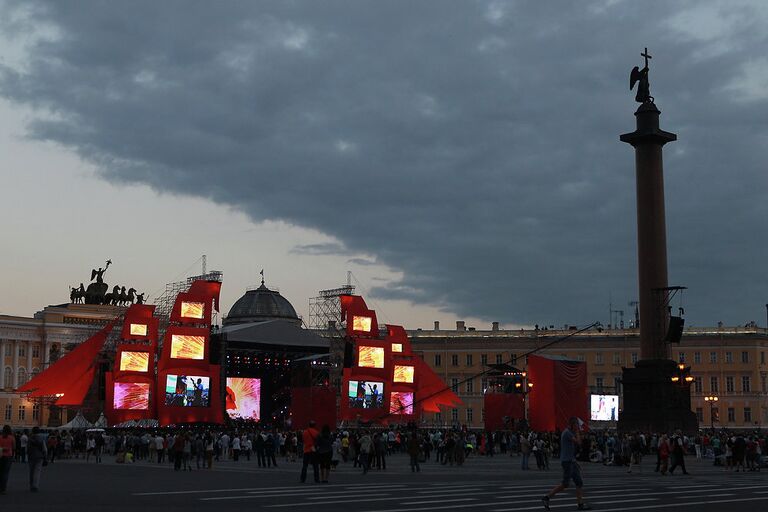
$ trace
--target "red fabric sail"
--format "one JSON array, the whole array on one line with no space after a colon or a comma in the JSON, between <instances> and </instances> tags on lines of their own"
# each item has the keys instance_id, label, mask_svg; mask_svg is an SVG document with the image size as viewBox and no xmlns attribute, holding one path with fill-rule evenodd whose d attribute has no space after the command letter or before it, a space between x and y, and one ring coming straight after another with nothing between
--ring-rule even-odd
<instances>
[{"instance_id":1,"label":"red fabric sail","mask_svg":"<svg viewBox=\"0 0 768 512\"><path fill-rule=\"evenodd\" d=\"M565 428L570 417L575 416L585 421L589 420L589 412L586 362L582 362L531 355L528 359L528 377L534 385L529 394L529 422L532 429L538 431L553 431L558 428Z\"/></svg>"},{"instance_id":2,"label":"red fabric sail","mask_svg":"<svg viewBox=\"0 0 768 512\"><path fill-rule=\"evenodd\" d=\"M442 379L432 371L432 370L422 359L418 358L415 361L420 380L420 384L416 394L416 400L425 412L440 412L441 406L454 408L464 403L461 400L450 388L446 386Z\"/></svg>"},{"instance_id":3,"label":"red fabric sail","mask_svg":"<svg viewBox=\"0 0 768 512\"><path fill-rule=\"evenodd\" d=\"M72 401L77 402L77 398L86 395L82 391L84 386L86 393L90 385L90 381L86 387L85 382L89 374L92 381L95 370L96 360L109 334L112 330L116 320L112 320L102 329L18 389L19 392L30 393L30 397L50 396L63 394L68 405L78 405L83 402L81 397L79 403L69 404L70 400L67 394L73 395Z\"/></svg>"}]
</instances>

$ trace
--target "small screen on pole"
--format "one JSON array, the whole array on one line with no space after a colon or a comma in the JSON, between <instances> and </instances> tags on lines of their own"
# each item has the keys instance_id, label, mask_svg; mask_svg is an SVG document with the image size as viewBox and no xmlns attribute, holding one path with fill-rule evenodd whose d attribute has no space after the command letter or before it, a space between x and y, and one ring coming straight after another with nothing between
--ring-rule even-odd
<instances>
[{"instance_id":1,"label":"small screen on pole","mask_svg":"<svg viewBox=\"0 0 768 512\"><path fill-rule=\"evenodd\" d=\"M591 396L591 421L617 421L619 416L619 399L618 395L592 395Z\"/></svg>"}]
</instances>

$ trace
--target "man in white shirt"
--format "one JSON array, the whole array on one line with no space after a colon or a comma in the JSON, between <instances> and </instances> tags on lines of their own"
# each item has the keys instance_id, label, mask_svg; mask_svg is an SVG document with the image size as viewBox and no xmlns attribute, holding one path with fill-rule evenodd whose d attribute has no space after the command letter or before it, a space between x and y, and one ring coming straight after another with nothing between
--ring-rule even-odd
<instances>
[{"instance_id":1,"label":"man in white shirt","mask_svg":"<svg viewBox=\"0 0 768 512\"><path fill-rule=\"evenodd\" d=\"M19 456L20 458L20 462L25 463L27 462L27 455L28 445L29 439L27 433L25 429L20 439L20 448L21 448Z\"/></svg>"}]
</instances>

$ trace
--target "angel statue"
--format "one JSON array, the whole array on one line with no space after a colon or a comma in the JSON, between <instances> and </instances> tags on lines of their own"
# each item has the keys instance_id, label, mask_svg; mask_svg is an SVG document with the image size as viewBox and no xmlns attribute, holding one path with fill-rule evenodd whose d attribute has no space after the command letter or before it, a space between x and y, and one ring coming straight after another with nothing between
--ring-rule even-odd
<instances>
[{"instance_id":1,"label":"angel statue","mask_svg":"<svg viewBox=\"0 0 768 512\"><path fill-rule=\"evenodd\" d=\"M630 76L630 90L632 90L637 82L637 90L635 100L639 103L644 103L649 102L653 103L654 99L650 94L650 89L648 77L649 66L648 65L648 59L652 58L648 53L646 48L644 53L640 54L645 58L645 65L642 70L636 65L632 70Z\"/></svg>"},{"instance_id":2,"label":"angel statue","mask_svg":"<svg viewBox=\"0 0 768 512\"><path fill-rule=\"evenodd\" d=\"M91 280L96 279L96 283L103 283L103 275L106 271L111 263L111 259L106 261L106 265L104 268L94 269L92 271L92 275Z\"/></svg>"}]
</instances>

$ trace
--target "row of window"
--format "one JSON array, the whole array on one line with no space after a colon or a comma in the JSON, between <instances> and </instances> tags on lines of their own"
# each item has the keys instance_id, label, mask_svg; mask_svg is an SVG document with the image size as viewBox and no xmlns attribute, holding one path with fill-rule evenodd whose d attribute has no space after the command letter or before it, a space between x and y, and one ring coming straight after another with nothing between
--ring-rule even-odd
<instances>
[{"instance_id":1,"label":"row of window","mask_svg":"<svg viewBox=\"0 0 768 512\"><path fill-rule=\"evenodd\" d=\"M22 343L18 345L18 357L26 357L26 344ZM40 357L40 344L36 344L32 346L32 357L36 358ZM5 347L5 356L9 357L13 356L13 350L14 344L8 343Z\"/></svg>"},{"instance_id":2,"label":"row of window","mask_svg":"<svg viewBox=\"0 0 768 512\"><path fill-rule=\"evenodd\" d=\"M727 423L736 423L736 409L730 406L727 410ZM752 423L752 414L751 407L744 407L743 412L743 423ZM712 423L720 421L719 414L719 409L716 407L711 409L711 418L710 420ZM704 412L703 408L699 407L696 410L697 418L700 424L704 422Z\"/></svg>"},{"instance_id":3,"label":"row of window","mask_svg":"<svg viewBox=\"0 0 768 512\"><path fill-rule=\"evenodd\" d=\"M467 424L471 424L474 419L474 412L472 408L467 408L465 411L465 420ZM459 411L456 407L451 410L451 422L455 423L459 422ZM442 424L442 414L438 412L439 413L435 413L434 420L437 424ZM481 408L481 421L484 422L485 420L485 410Z\"/></svg>"},{"instance_id":4,"label":"row of window","mask_svg":"<svg viewBox=\"0 0 768 512\"><path fill-rule=\"evenodd\" d=\"M734 361L733 351L726 351L724 355L725 363L731 365ZM718 363L718 351L709 351L709 363L714 364ZM702 364L702 353L697 351L693 353L693 364ZM749 351L741 351L741 363L746 364L750 362ZM686 362L686 352L679 352L678 357L679 362L684 363ZM765 352L760 352L760 363L765 365Z\"/></svg>"},{"instance_id":5,"label":"row of window","mask_svg":"<svg viewBox=\"0 0 768 512\"><path fill-rule=\"evenodd\" d=\"M725 376L725 393L731 393L736 392L736 377L732 376ZM709 382L709 393L720 393L719 379L717 376L711 376ZM741 376L741 392L751 392L751 376ZM694 377L694 392L699 393L703 393L703 381L701 377ZM766 380L763 378L762 383L763 391L766 392Z\"/></svg>"},{"instance_id":6,"label":"row of window","mask_svg":"<svg viewBox=\"0 0 768 512\"><path fill-rule=\"evenodd\" d=\"M21 403L18 407L18 421L26 421L26 406ZM33 404L32 409L32 420L39 420L40 416L40 404ZM5 421L11 421L12 417L13 409L11 404L7 404L5 408Z\"/></svg>"},{"instance_id":7,"label":"row of window","mask_svg":"<svg viewBox=\"0 0 768 512\"><path fill-rule=\"evenodd\" d=\"M517 356L513 354L509 360L505 361L503 354L495 354L495 364L503 364L508 363L513 365L517 363ZM442 354L434 354L434 367L442 367ZM451 366L455 367L459 366L459 354L451 354ZM466 366L473 366L474 360L473 354L465 354L465 360ZM488 365L488 354L481 354L480 361L482 366Z\"/></svg>"},{"instance_id":8,"label":"row of window","mask_svg":"<svg viewBox=\"0 0 768 512\"><path fill-rule=\"evenodd\" d=\"M13 369L10 367L5 367L4 375L3 388L14 388L13 373ZM17 371L18 375L18 382L16 387L23 385L27 382L27 373L25 367L19 367ZM30 374L30 379L39 373L39 368L34 368L31 375Z\"/></svg>"}]
</instances>

